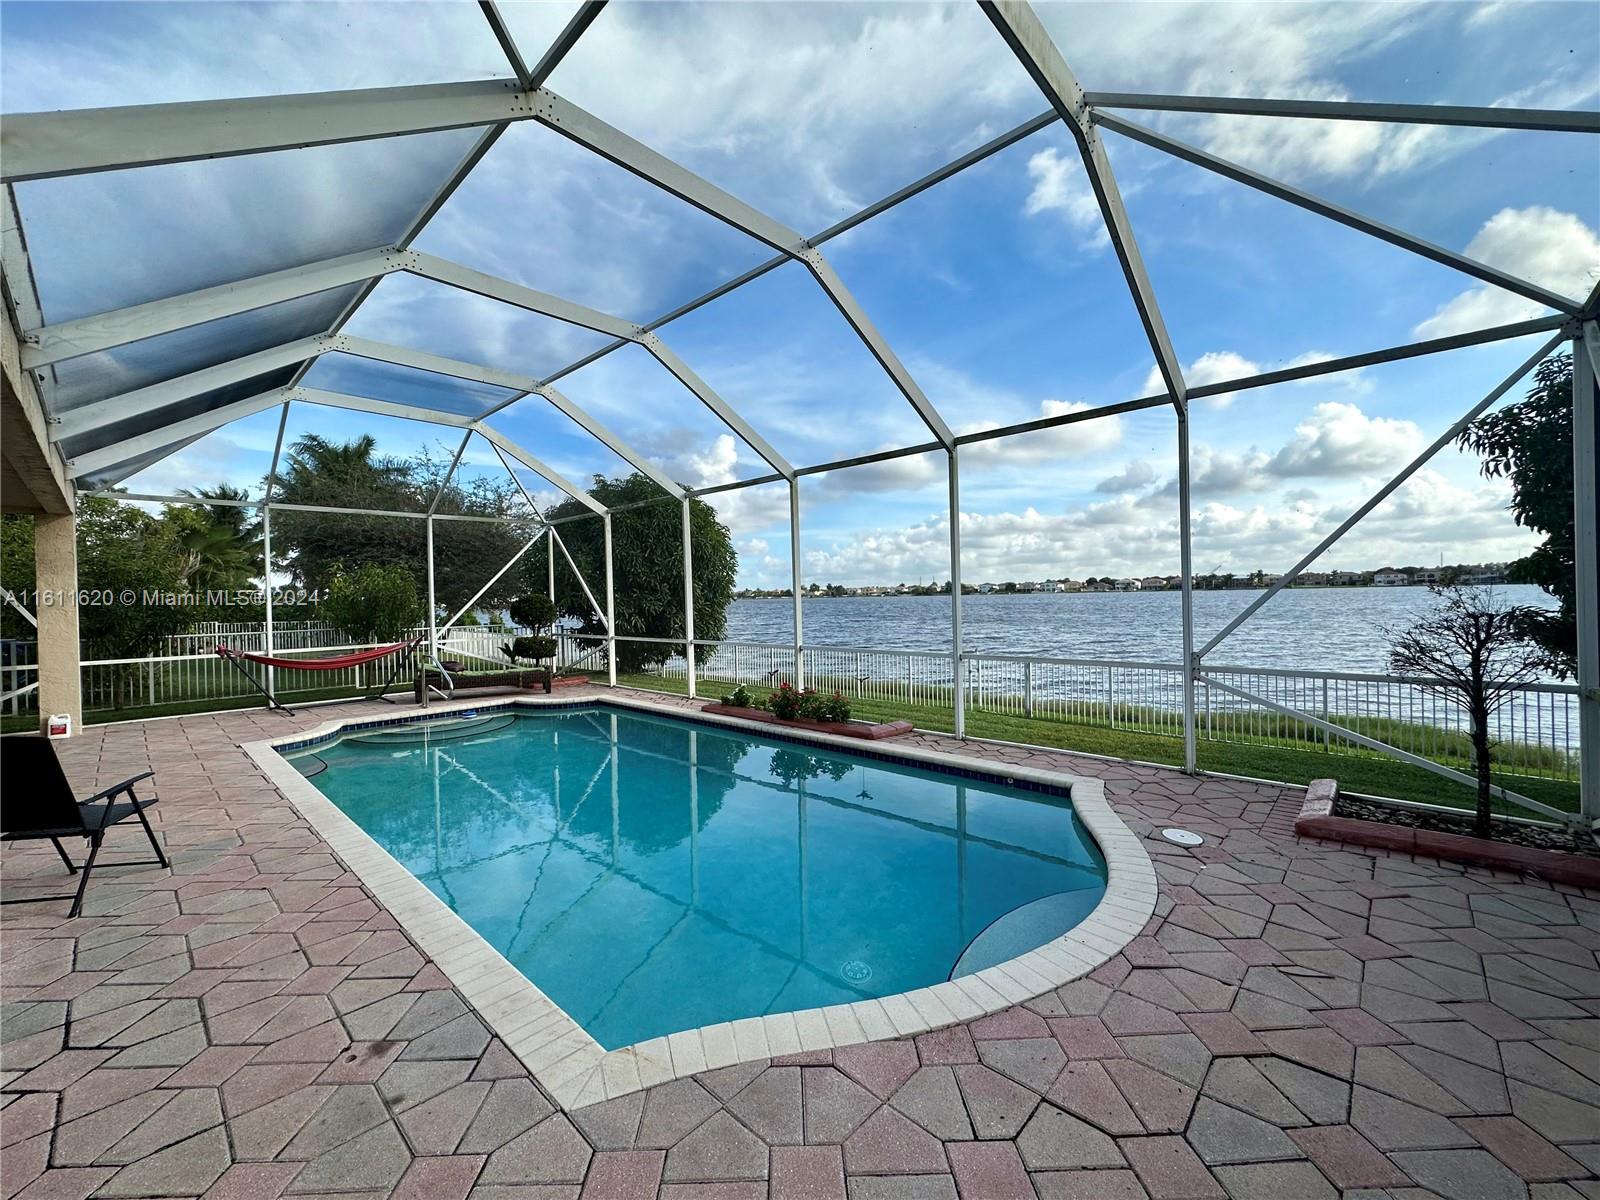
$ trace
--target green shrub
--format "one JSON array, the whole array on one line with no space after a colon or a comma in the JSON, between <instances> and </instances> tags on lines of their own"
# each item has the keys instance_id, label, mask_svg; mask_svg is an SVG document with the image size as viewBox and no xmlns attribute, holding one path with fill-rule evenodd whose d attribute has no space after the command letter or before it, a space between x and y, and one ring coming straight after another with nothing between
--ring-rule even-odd
<instances>
[{"instance_id":1,"label":"green shrub","mask_svg":"<svg viewBox=\"0 0 1600 1200\"><path fill-rule=\"evenodd\" d=\"M556 609L549 597L541 593L531 593L512 601L508 607L508 611L513 621L518 625L529 629L540 630L547 629L556 622Z\"/></svg>"},{"instance_id":2,"label":"green shrub","mask_svg":"<svg viewBox=\"0 0 1600 1200\"><path fill-rule=\"evenodd\" d=\"M554 638L548 636L536 635L518 637L510 642L502 644L501 652L514 663L523 661L538 662L553 658L556 653L556 643Z\"/></svg>"},{"instance_id":3,"label":"green shrub","mask_svg":"<svg viewBox=\"0 0 1600 1200\"><path fill-rule=\"evenodd\" d=\"M783 682L768 698L767 706L774 715L781 719L793 719L799 715L803 695L794 689L788 682Z\"/></svg>"},{"instance_id":4,"label":"green shrub","mask_svg":"<svg viewBox=\"0 0 1600 1200\"><path fill-rule=\"evenodd\" d=\"M741 684L732 692L724 696L721 702L725 705L735 707L750 708L759 707L758 703L753 695L746 686Z\"/></svg>"}]
</instances>

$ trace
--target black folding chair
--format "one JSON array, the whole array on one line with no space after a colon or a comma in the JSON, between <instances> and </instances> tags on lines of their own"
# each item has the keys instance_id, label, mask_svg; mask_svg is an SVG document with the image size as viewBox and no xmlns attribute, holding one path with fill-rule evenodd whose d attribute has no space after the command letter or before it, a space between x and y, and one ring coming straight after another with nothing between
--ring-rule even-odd
<instances>
[{"instance_id":1,"label":"black folding chair","mask_svg":"<svg viewBox=\"0 0 1600 1200\"><path fill-rule=\"evenodd\" d=\"M134 793L134 785L154 775L149 770L81 801L76 800L51 742L39 736L8 736L0 740L0 841L50 840L70 873L80 873L60 843L62 837L84 837L90 845L75 895L33 896L0 901L5 904L42 902L72 898L68 919L78 917L86 888L106 831L131 816L139 818L157 858L108 864L118 866L169 865L144 811L158 802L155 796L141 802ZM125 793L129 800L115 803L114 798Z\"/></svg>"}]
</instances>

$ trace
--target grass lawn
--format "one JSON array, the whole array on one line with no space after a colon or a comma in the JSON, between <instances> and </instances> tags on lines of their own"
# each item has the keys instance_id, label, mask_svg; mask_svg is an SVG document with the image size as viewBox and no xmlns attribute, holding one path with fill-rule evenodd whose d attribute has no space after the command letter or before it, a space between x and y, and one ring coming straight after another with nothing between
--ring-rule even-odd
<instances>
[{"instance_id":1,"label":"grass lawn","mask_svg":"<svg viewBox=\"0 0 1600 1200\"><path fill-rule=\"evenodd\" d=\"M1201 741L1196 750L1200 769L1301 785L1318 778L1337 778L1343 792L1469 808L1476 802L1471 788L1389 757L1365 752L1332 754L1314 749ZM1181 767L1183 760L1182 739L1133 731L969 710L966 723L968 736L1052 747L1098 755ZM922 729L952 733L954 716L947 707L852 698L852 715L867 720L909 719ZM1577 811L1580 800L1576 782L1504 774L1496 780L1517 792L1568 811ZM619 675L617 683L646 690L683 693L683 682L651 674ZM717 696L729 689L728 685L710 681L700 688L702 696ZM1496 800L1495 811L1520 816L1540 816ZM751 692L762 697L769 689L749 686Z\"/></svg>"}]
</instances>

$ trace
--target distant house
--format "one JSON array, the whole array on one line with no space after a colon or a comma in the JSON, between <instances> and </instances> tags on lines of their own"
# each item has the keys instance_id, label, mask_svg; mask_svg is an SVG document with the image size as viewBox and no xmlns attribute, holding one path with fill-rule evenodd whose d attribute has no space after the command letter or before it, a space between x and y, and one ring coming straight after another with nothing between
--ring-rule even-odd
<instances>
[{"instance_id":1,"label":"distant house","mask_svg":"<svg viewBox=\"0 0 1600 1200\"><path fill-rule=\"evenodd\" d=\"M1301 586L1328 586L1332 580L1329 572L1312 572L1306 571L1295 577L1294 584Z\"/></svg>"},{"instance_id":2,"label":"distant house","mask_svg":"<svg viewBox=\"0 0 1600 1200\"><path fill-rule=\"evenodd\" d=\"M1491 563L1468 568L1461 576L1461 582L1471 585L1484 585L1502 583L1506 581L1505 564L1501 563Z\"/></svg>"},{"instance_id":3,"label":"distant house","mask_svg":"<svg viewBox=\"0 0 1600 1200\"><path fill-rule=\"evenodd\" d=\"M1074 593L1083 591L1085 586L1083 581L1071 579L1062 579L1057 582L1057 590L1064 592Z\"/></svg>"},{"instance_id":4,"label":"distant house","mask_svg":"<svg viewBox=\"0 0 1600 1200\"><path fill-rule=\"evenodd\" d=\"M1169 585L1169 578L1161 576L1149 576L1139 581L1140 590L1158 591L1167 589Z\"/></svg>"},{"instance_id":5,"label":"distant house","mask_svg":"<svg viewBox=\"0 0 1600 1200\"><path fill-rule=\"evenodd\" d=\"M1412 582L1412 576L1407 572L1391 568L1385 568L1374 573L1373 578L1373 585L1383 587L1409 586Z\"/></svg>"},{"instance_id":6,"label":"distant house","mask_svg":"<svg viewBox=\"0 0 1600 1200\"><path fill-rule=\"evenodd\" d=\"M1366 577L1360 572L1334 570L1328 574L1328 581L1333 586L1360 586Z\"/></svg>"},{"instance_id":7,"label":"distant house","mask_svg":"<svg viewBox=\"0 0 1600 1200\"><path fill-rule=\"evenodd\" d=\"M1445 571L1438 569L1420 569L1412 573L1411 582L1418 585L1430 585L1442 582L1445 576Z\"/></svg>"},{"instance_id":8,"label":"distant house","mask_svg":"<svg viewBox=\"0 0 1600 1200\"><path fill-rule=\"evenodd\" d=\"M1112 591L1112 585L1099 580L1089 582L1085 583L1082 589L1085 592L1094 592L1099 593Z\"/></svg>"},{"instance_id":9,"label":"distant house","mask_svg":"<svg viewBox=\"0 0 1600 1200\"><path fill-rule=\"evenodd\" d=\"M1128 578L1114 580L1114 590L1121 592L1128 592L1141 590L1141 584L1139 580Z\"/></svg>"},{"instance_id":10,"label":"distant house","mask_svg":"<svg viewBox=\"0 0 1600 1200\"><path fill-rule=\"evenodd\" d=\"M978 587L979 594L989 594L995 591L995 585L991 582L983 582Z\"/></svg>"}]
</instances>

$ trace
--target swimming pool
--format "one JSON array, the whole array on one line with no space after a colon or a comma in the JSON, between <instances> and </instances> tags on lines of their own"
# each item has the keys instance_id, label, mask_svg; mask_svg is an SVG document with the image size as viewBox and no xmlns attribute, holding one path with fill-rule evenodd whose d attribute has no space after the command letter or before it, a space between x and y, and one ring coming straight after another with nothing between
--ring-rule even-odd
<instances>
[{"instance_id":1,"label":"swimming pool","mask_svg":"<svg viewBox=\"0 0 1600 1200\"><path fill-rule=\"evenodd\" d=\"M877 754L855 753L609 705L500 708L432 722L357 730L284 753L315 787L604 1047L615 1048L706 1025L910 992L1023 953L1056 937L1095 909L1106 889L1106 862L1062 791L912 765Z\"/></svg>"}]
</instances>

